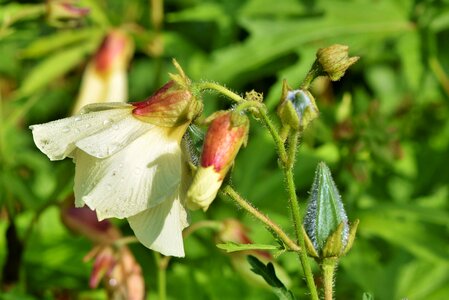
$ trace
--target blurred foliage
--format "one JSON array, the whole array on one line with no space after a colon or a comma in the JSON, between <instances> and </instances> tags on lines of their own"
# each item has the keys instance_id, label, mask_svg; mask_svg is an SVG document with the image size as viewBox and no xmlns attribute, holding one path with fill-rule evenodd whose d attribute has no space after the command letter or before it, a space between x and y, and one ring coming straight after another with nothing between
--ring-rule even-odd
<instances>
[{"instance_id":1,"label":"blurred foliage","mask_svg":"<svg viewBox=\"0 0 449 300\"><path fill-rule=\"evenodd\" d=\"M266 105L274 111L279 100L283 78L292 86L298 86L312 64L316 49L335 43L350 45L351 54L362 57L338 83L317 79L312 89L322 114L302 138L295 174L299 197L303 208L318 161L325 161L331 168L342 195L350 219L361 219L358 236L349 255L341 260L336 287L336 299L399 299L449 299L449 172L443 170L449 163L449 13L449 0L303 0L208 0L168 0L164 2L164 15L154 14L151 5L161 1L81 0L77 5L91 9L88 16L75 22L53 24L40 1L0 1L0 237L1 299L103 299L107 296L101 289L89 290L88 281L91 265L81 262L92 246L89 241L68 231L59 219L58 205L71 194L74 168L70 161L50 162L34 145L28 125L65 117L70 111L77 94L83 69L109 28L120 27L130 34L135 41L136 49L129 71L130 101L143 100L168 79L167 72L173 72L170 58L175 57L193 80L207 79L219 82L241 93L253 89L264 93ZM230 263L230 255L215 247L214 233L207 229L202 229L186 239L186 259L172 259L167 272L168 296L172 299L275 299L275 294L254 286L237 275ZM259 124L253 121L249 145L239 154L232 180L240 193L291 232L282 175L277 167L273 142ZM192 223L204 219L240 218L252 231L251 236L256 243L273 244L273 239L260 224L226 201L216 201L207 213L192 212ZM132 249L142 266L149 299L157 296L156 267L152 253L141 245L132 245ZM293 279L292 291L302 299L306 284L298 278L296 256L287 252L277 259ZM216 96L205 96L206 113L226 106ZM126 223L115 220L123 231L131 233Z\"/></svg>"}]
</instances>

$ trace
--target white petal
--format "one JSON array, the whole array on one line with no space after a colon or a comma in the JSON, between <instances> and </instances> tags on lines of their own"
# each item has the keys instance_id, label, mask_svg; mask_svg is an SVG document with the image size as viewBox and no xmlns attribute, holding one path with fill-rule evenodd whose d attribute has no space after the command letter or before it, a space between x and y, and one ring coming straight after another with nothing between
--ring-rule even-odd
<instances>
[{"instance_id":1,"label":"white petal","mask_svg":"<svg viewBox=\"0 0 449 300\"><path fill-rule=\"evenodd\" d=\"M114 123L107 128L80 140L76 144L77 147L90 155L99 158L105 158L117 152L129 144L134 140L155 126L138 120L130 114L128 116ZM103 122L113 122L107 120Z\"/></svg>"},{"instance_id":2,"label":"white petal","mask_svg":"<svg viewBox=\"0 0 449 300\"><path fill-rule=\"evenodd\" d=\"M165 201L159 205L150 209L144 211L134 216L128 218L129 223L139 241L145 246L162 254L168 256L184 257L184 251L182 234L182 230L188 225L187 218L187 212L180 202L179 197L174 197L176 198Z\"/></svg>"},{"instance_id":3,"label":"white petal","mask_svg":"<svg viewBox=\"0 0 449 300\"><path fill-rule=\"evenodd\" d=\"M75 190L76 205L81 206L85 203L92 209L97 211L97 215L100 220L109 217L125 218L157 205L175 193L179 185L181 177L181 151L178 142L174 139L167 137L167 129L156 127L136 139L126 147L109 157L102 159L91 156L78 149L75 154L76 165Z\"/></svg>"},{"instance_id":4,"label":"white petal","mask_svg":"<svg viewBox=\"0 0 449 300\"><path fill-rule=\"evenodd\" d=\"M52 160L61 160L68 156L75 148L75 143L80 140L106 128L112 127L114 123L130 115L132 107L130 104L119 103L114 105L89 105L87 109L92 109L92 112L78 115L71 117L43 124L29 126L33 134L34 141L38 148Z\"/></svg>"}]
</instances>

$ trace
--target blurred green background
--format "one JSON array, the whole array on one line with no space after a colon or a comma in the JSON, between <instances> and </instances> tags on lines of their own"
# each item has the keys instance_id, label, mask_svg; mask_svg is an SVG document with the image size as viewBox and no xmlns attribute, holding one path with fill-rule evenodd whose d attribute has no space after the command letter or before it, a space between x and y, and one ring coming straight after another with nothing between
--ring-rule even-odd
<instances>
[{"instance_id":1,"label":"blurred green background","mask_svg":"<svg viewBox=\"0 0 449 300\"><path fill-rule=\"evenodd\" d=\"M362 57L339 82L331 83L324 79L316 80L313 89L321 114L302 138L295 174L301 206L304 207L317 163L324 160L330 167L340 190L350 220L361 219L358 236L352 250L341 262L337 277L336 299L361 299L363 292L370 292L377 299L449 299L449 104L449 0L356 0L352 1L310 0L209 0L152 1L80 0L76 6L89 7L90 13L82 19L55 23L41 1L0 1L0 266L2 270L0 299L105 299L103 288L88 289L88 281L92 263L83 263L83 258L93 246L88 239L70 232L61 222L58 204L71 194L74 166L70 160L51 162L34 145L28 125L46 122L67 116L74 104L86 64L110 28L121 27L133 40L136 47L129 66L129 101L142 100L168 80L167 72L175 72L170 60L175 57L192 80L209 80L219 82L240 93L254 89L264 94L267 106L274 112L281 93L282 80L286 78L291 86L297 87L314 61L316 49L336 43L350 45L350 54ZM276 299L273 293L242 279L230 262L233 258L215 247L215 232L203 228L186 239L186 259L171 259L167 274L168 296L172 299ZM245 197L292 233L282 175L277 166L273 142L258 122L252 122L249 144L239 155L233 173L232 182ZM237 217L251 230L249 234L256 243L274 243L272 237L258 222L228 201L216 200L206 213L192 212L192 223L205 219L220 220ZM153 254L141 245L133 244L131 248L142 268L148 298L157 298L156 268ZM305 284L298 273L297 256L287 253L277 259L292 279L292 289L300 299L305 298ZM207 113L227 107L226 102L212 94L204 98ZM132 234L126 222L114 221L124 233ZM18 271L12 282L5 269ZM163 5L163 14L156 14L158 5Z\"/></svg>"}]
</instances>

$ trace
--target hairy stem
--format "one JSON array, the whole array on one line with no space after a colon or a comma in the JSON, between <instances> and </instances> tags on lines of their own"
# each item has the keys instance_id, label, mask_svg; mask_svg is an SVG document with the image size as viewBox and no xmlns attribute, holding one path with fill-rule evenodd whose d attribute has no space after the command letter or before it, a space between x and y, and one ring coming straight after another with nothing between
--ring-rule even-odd
<instances>
[{"instance_id":1,"label":"hairy stem","mask_svg":"<svg viewBox=\"0 0 449 300\"><path fill-rule=\"evenodd\" d=\"M281 161L284 166L288 161L288 157L287 153L285 149L284 143L281 137L278 133L277 129L271 121L268 116L265 109L261 108L259 108L258 112L263 121L265 126L266 126L270 133L275 143L278 154Z\"/></svg>"},{"instance_id":2,"label":"hairy stem","mask_svg":"<svg viewBox=\"0 0 449 300\"><path fill-rule=\"evenodd\" d=\"M290 146L288 155L285 146L285 145L271 121L268 117L263 109L259 109L259 112L266 126L270 132L276 145L279 157L282 163L282 168L287 185L287 190L289 197L289 204L293 221L297 240L301 249L305 249L305 241L302 229L302 220L295 187L293 173L293 168L298 144L297 142L300 134L296 133L291 134L288 141ZM318 295L310 265L306 251L298 251L298 255L306 278L306 282L310 292L311 299L318 300Z\"/></svg>"},{"instance_id":3,"label":"hairy stem","mask_svg":"<svg viewBox=\"0 0 449 300\"><path fill-rule=\"evenodd\" d=\"M275 223L268 217L262 213L253 206L234 190L230 185L226 185L221 191L221 193L228 196L249 213L258 219L262 222L274 232L275 232L277 236L281 239L290 250L298 252L300 249L296 243L290 239L286 233Z\"/></svg>"},{"instance_id":4,"label":"hairy stem","mask_svg":"<svg viewBox=\"0 0 449 300\"><path fill-rule=\"evenodd\" d=\"M337 263L337 260L334 258L326 258L321 265L322 272L323 276L324 286L324 299L327 300L332 300L333 298L333 292L334 276Z\"/></svg>"},{"instance_id":5,"label":"hairy stem","mask_svg":"<svg viewBox=\"0 0 449 300\"><path fill-rule=\"evenodd\" d=\"M245 101L245 99L240 96L239 95L220 85L216 83L210 82L198 82L200 83L195 83L195 87L200 91L207 90L213 90L218 92L229 98L235 102L239 103Z\"/></svg>"}]
</instances>

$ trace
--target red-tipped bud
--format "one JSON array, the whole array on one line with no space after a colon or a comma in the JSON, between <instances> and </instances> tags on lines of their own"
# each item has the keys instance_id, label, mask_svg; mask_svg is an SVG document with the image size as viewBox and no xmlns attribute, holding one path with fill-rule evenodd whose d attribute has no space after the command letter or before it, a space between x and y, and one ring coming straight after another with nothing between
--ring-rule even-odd
<instances>
[{"instance_id":1,"label":"red-tipped bud","mask_svg":"<svg viewBox=\"0 0 449 300\"><path fill-rule=\"evenodd\" d=\"M64 224L72 231L87 237L91 240L98 243L109 243L121 237L120 233L108 220L98 221L96 213L87 207L76 208L71 204L67 204L61 210L61 217Z\"/></svg>"},{"instance_id":2,"label":"red-tipped bud","mask_svg":"<svg viewBox=\"0 0 449 300\"><path fill-rule=\"evenodd\" d=\"M154 94L144 101L132 104L135 106L132 114L137 118L145 122L164 127L175 127L187 123L189 123L201 112L202 108L201 103L197 101L188 88L174 81L169 81Z\"/></svg>"},{"instance_id":3,"label":"red-tipped bud","mask_svg":"<svg viewBox=\"0 0 449 300\"><path fill-rule=\"evenodd\" d=\"M188 204L191 209L201 208L205 211L214 199L218 191L240 148L246 142L249 126L249 121L246 116L230 111L216 113L212 117L213 119L208 129L204 142L200 164L188 192Z\"/></svg>"},{"instance_id":4,"label":"red-tipped bud","mask_svg":"<svg viewBox=\"0 0 449 300\"><path fill-rule=\"evenodd\" d=\"M112 30L106 35L101 44L94 57L95 70L99 73L104 74L111 71L115 68L119 67L126 68L128 63L132 48L132 44L130 39L126 34L119 30Z\"/></svg>"},{"instance_id":5,"label":"red-tipped bud","mask_svg":"<svg viewBox=\"0 0 449 300\"><path fill-rule=\"evenodd\" d=\"M77 1L71 0L47 0L47 16L50 23L57 26L63 25L67 24L67 21L77 21L85 17L90 11L90 9L76 6L75 5Z\"/></svg>"},{"instance_id":6,"label":"red-tipped bud","mask_svg":"<svg viewBox=\"0 0 449 300\"><path fill-rule=\"evenodd\" d=\"M94 55L89 62L84 72L80 92L72 113L78 113L83 106L97 102L119 102L126 101L128 97L128 91L127 68L134 48L132 40L121 30L115 29L108 33Z\"/></svg>"}]
</instances>

